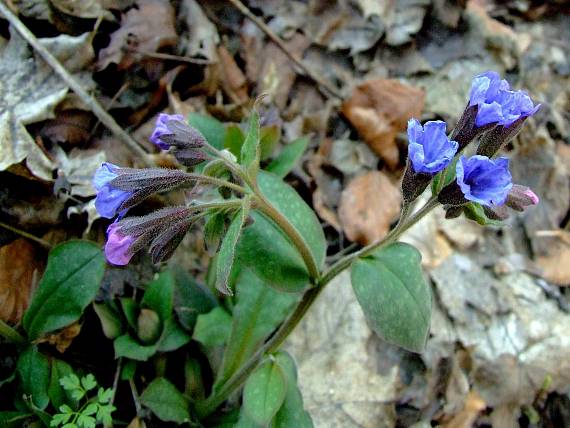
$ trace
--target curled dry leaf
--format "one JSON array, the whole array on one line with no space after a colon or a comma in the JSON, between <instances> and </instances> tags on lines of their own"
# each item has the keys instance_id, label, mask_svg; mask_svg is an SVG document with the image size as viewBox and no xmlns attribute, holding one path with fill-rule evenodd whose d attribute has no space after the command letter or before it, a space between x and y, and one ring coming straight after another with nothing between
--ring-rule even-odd
<instances>
[{"instance_id":1,"label":"curled dry leaf","mask_svg":"<svg viewBox=\"0 0 570 428\"><path fill-rule=\"evenodd\" d=\"M537 257L536 262L542 270L542 276L547 280L555 284L562 286L570 286L570 232L561 231L553 236L543 236L545 243L548 242L548 251L543 255Z\"/></svg>"},{"instance_id":2,"label":"curled dry leaf","mask_svg":"<svg viewBox=\"0 0 570 428\"><path fill-rule=\"evenodd\" d=\"M14 241L0 248L0 320L13 324L19 323L29 303L34 283L35 284L40 272L43 268L43 264L40 259L35 248L28 240L22 238Z\"/></svg>"},{"instance_id":3,"label":"curled dry leaf","mask_svg":"<svg viewBox=\"0 0 570 428\"><path fill-rule=\"evenodd\" d=\"M26 164L29 170L37 177L51 181L53 165L43 149L39 147L26 129L26 125L53 117L53 109L65 96L68 89L57 75L41 60L35 59L25 41L16 33L12 30L10 41L0 55L0 74L2 78L0 82L0 172L26 159Z\"/></svg>"},{"instance_id":4,"label":"curled dry leaf","mask_svg":"<svg viewBox=\"0 0 570 428\"><path fill-rule=\"evenodd\" d=\"M51 334L39 340L39 343L48 343L56 348L60 353L64 353L71 344L73 342L74 338L78 336L81 330L82 325L78 321L57 332L58 333Z\"/></svg>"},{"instance_id":5,"label":"curled dry leaf","mask_svg":"<svg viewBox=\"0 0 570 428\"><path fill-rule=\"evenodd\" d=\"M342 193L339 210L339 216L346 235L352 241L356 241L363 245L367 245L384 237L390 229L391 223L397 219L400 211L402 198L399 188L391 182L384 173L377 171L372 171L351 181L347 187Z\"/></svg>"},{"instance_id":6,"label":"curled dry leaf","mask_svg":"<svg viewBox=\"0 0 570 428\"><path fill-rule=\"evenodd\" d=\"M108 47L99 52L98 69L104 69L111 63L117 63L120 69L127 69L140 58L137 52L148 53L155 53L175 46L178 39L175 29L175 15L173 7L169 2L158 0L140 0L137 8L133 8L123 15L121 21L121 27L111 35L111 40Z\"/></svg>"},{"instance_id":7,"label":"curled dry leaf","mask_svg":"<svg viewBox=\"0 0 570 428\"><path fill-rule=\"evenodd\" d=\"M399 151L396 142L396 137L398 133L406 129L407 121L412 117L419 117L424 105L425 95L423 90L389 79L378 79L367 81L356 87L351 96L342 106L342 112L357 130L367 144L393 169L399 165Z\"/></svg>"},{"instance_id":8,"label":"curled dry leaf","mask_svg":"<svg viewBox=\"0 0 570 428\"><path fill-rule=\"evenodd\" d=\"M220 45L217 50L219 58L219 67L221 83L223 90L235 104L243 104L247 102L248 98L248 91L246 78L244 74L237 64L233 57L224 46Z\"/></svg>"}]
</instances>

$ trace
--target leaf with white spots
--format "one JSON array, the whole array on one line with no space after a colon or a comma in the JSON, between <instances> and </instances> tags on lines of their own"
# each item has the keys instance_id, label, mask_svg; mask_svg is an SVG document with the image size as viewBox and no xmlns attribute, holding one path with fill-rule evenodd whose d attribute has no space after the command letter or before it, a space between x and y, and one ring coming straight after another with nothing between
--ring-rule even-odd
<instances>
[{"instance_id":1,"label":"leaf with white spots","mask_svg":"<svg viewBox=\"0 0 570 428\"><path fill-rule=\"evenodd\" d=\"M361 258L354 262L352 267L351 278L353 289L370 326L382 339L414 352L420 352L424 349L429 331L431 315L431 291L423 276L421 265L421 255L413 246L402 243L395 243L376 251L369 256Z\"/></svg>"}]
</instances>

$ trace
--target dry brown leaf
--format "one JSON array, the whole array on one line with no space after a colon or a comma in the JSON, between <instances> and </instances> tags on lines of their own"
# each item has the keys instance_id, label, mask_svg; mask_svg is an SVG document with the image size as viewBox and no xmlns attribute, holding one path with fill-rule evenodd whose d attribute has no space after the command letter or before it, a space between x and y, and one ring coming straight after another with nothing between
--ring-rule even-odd
<instances>
[{"instance_id":1,"label":"dry brown leaf","mask_svg":"<svg viewBox=\"0 0 570 428\"><path fill-rule=\"evenodd\" d=\"M137 52L154 53L166 49L175 47L178 39L175 29L175 15L174 10L170 2L158 0L140 0L137 8L133 8L123 15L121 21L121 27L111 35L111 40L109 46L99 52L98 69L104 69L111 63L116 63L120 69L127 69L141 57Z\"/></svg>"},{"instance_id":2,"label":"dry brown leaf","mask_svg":"<svg viewBox=\"0 0 570 428\"><path fill-rule=\"evenodd\" d=\"M219 66L221 85L225 92L234 103L239 104L243 104L247 102L248 98L248 91L246 78L244 74L237 64L233 57L223 45L220 45L217 50L219 61Z\"/></svg>"},{"instance_id":3,"label":"dry brown leaf","mask_svg":"<svg viewBox=\"0 0 570 428\"><path fill-rule=\"evenodd\" d=\"M342 106L342 112L354 126L367 144L393 169L398 166L400 157L396 139L397 134L405 129L408 121L411 117L419 117L424 105L425 94L423 90L389 79L378 79L367 81L356 87L351 96Z\"/></svg>"},{"instance_id":4,"label":"dry brown leaf","mask_svg":"<svg viewBox=\"0 0 570 428\"><path fill-rule=\"evenodd\" d=\"M356 241L363 245L377 241L386 235L392 222L397 219L400 210L402 197L399 188L391 182L384 173L377 171L372 171L351 181L347 187L342 193L339 210L339 216L346 235L352 241Z\"/></svg>"},{"instance_id":5,"label":"dry brown leaf","mask_svg":"<svg viewBox=\"0 0 570 428\"><path fill-rule=\"evenodd\" d=\"M19 323L25 311L28 306L33 287L43 267L35 248L28 240L22 238L14 241L0 248L0 320L13 324Z\"/></svg>"},{"instance_id":6,"label":"dry brown leaf","mask_svg":"<svg viewBox=\"0 0 570 428\"><path fill-rule=\"evenodd\" d=\"M536 258L536 262L542 270L542 276L547 280L560 286L570 286L570 233L566 232L565 235L554 236L551 238L547 238L549 243L547 253ZM561 231L563 235L565 233Z\"/></svg>"},{"instance_id":7,"label":"dry brown leaf","mask_svg":"<svg viewBox=\"0 0 570 428\"><path fill-rule=\"evenodd\" d=\"M41 129L40 134L43 138L47 138L54 142L63 143L67 143L71 145L77 145L85 142L90 138L93 127L95 123L95 119L92 113L87 111L75 109L73 110L66 110L59 113L55 119L48 120Z\"/></svg>"},{"instance_id":8,"label":"dry brown leaf","mask_svg":"<svg viewBox=\"0 0 570 428\"><path fill-rule=\"evenodd\" d=\"M445 428L470 428L472 427L480 412L486 408L486 402L474 391L470 391L466 399L463 410L457 414L447 423L442 426Z\"/></svg>"},{"instance_id":9,"label":"dry brown leaf","mask_svg":"<svg viewBox=\"0 0 570 428\"><path fill-rule=\"evenodd\" d=\"M48 343L56 348L60 353L64 353L71 344L73 342L74 338L78 336L81 330L82 325L78 322L76 322L55 333L47 336L39 341L39 343Z\"/></svg>"}]
</instances>

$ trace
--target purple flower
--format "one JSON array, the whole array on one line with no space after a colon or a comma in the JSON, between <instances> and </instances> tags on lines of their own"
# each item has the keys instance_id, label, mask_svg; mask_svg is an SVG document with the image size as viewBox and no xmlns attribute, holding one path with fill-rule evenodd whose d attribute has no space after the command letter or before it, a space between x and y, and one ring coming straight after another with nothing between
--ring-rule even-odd
<instances>
[{"instance_id":1,"label":"purple flower","mask_svg":"<svg viewBox=\"0 0 570 428\"><path fill-rule=\"evenodd\" d=\"M527 94L523 91L511 91L507 80L501 80L499 74L495 72L489 71L475 77L473 80L470 95L469 106L478 106L477 114L475 122L476 126L481 127L489 124L496 123L503 126L508 127L520 118L525 118L534 114L539 108L541 104L534 106L533 102Z\"/></svg>"},{"instance_id":2,"label":"purple flower","mask_svg":"<svg viewBox=\"0 0 570 428\"><path fill-rule=\"evenodd\" d=\"M539 203L539 198L529 187L516 184L514 184L511 190L508 195L506 202L506 205L515 210L522 212L528 207Z\"/></svg>"},{"instance_id":3,"label":"purple flower","mask_svg":"<svg viewBox=\"0 0 570 428\"><path fill-rule=\"evenodd\" d=\"M160 137L164 135L172 134L172 132L167 126L168 121L179 121L184 122L184 118L181 114L177 114L169 115L171 114L160 113L157 119L156 123L155 128L149 140L163 150L167 150L171 146L161 141Z\"/></svg>"},{"instance_id":4,"label":"purple flower","mask_svg":"<svg viewBox=\"0 0 570 428\"><path fill-rule=\"evenodd\" d=\"M117 189L109 183L119 176L117 172L120 168L112 163L105 162L97 170L94 176L93 184L97 191L97 194L95 202L96 209L102 217L108 218L112 218L116 215L119 208L128 198L132 196L133 192Z\"/></svg>"},{"instance_id":5,"label":"purple flower","mask_svg":"<svg viewBox=\"0 0 570 428\"><path fill-rule=\"evenodd\" d=\"M442 121L427 121L423 127L415 118L408 121L409 157L413 166L414 172L421 173L434 174L444 169L450 162L456 154L458 147L457 141L450 141L446 135L446 123Z\"/></svg>"},{"instance_id":6,"label":"purple flower","mask_svg":"<svg viewBox=\"0 0 570 428\"><path fill-rule=\"evenodd\" d=\"M107 241L105 247L105 254L108 261L115 265L124 265L128 264L133 254L131 247L135 240L133 236L123 234L117 223L112 223L107 230Z\"/></svg>"},{"instance_id":7,"label":"purple flower","mask_svg":"<svg viewBox=\"0 0 570 428\"><path fill-rule=\"evenodd\" d=\"M499 206L504 204L512 187L512 178L508 168L509 160L506 158L500 158L492 160L484 156L476 155L469 158L462 156L457 163L456 167L457 183L466 199L484 205L495 205Z\"/></svg>"}]
</instances>

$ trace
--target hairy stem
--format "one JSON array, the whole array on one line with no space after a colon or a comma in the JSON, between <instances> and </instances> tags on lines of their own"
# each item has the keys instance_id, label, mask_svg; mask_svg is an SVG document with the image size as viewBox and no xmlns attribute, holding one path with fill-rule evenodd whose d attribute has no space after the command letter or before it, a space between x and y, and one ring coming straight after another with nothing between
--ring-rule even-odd
<instances>
[{"instance_id":1,"label":"hairy stem","mask_svg":"<svg viewBox=\"0 0 570 428\"><path fill-rule=\"evenodd\" d=\"M316 286L307 291L292 313L262 347L258 349L242 367L226 382L222 385L218 391L205 400L196 404L196 411L200 419L210 414L246 381L249 376L258 366L263 356L267 353L275 352L298 324L328 283L336 276L350 265L356 258L365 256L376 250L393 242L434 208L438 205L437 199L433 196L424 206L409 218L411 209L409 205L404 206L400 220L396 226L385 238L341 259L325 272L323 276L318 279Z\"/></svg>"},{"instance_id":2,"label":"hairy stem","mask_svg":"<svg viewBox=\"0 0 570 428\"><path fill-rule=\"evenodd\" d=\"M273 220L286 234L291 240L302 257L310 276L312 283L316 283L320 276L320 271L310 249L302 236L283 214L274 207L256 187L254 190L258 204L257 208Z\"/></svg>"}]
</instances>

